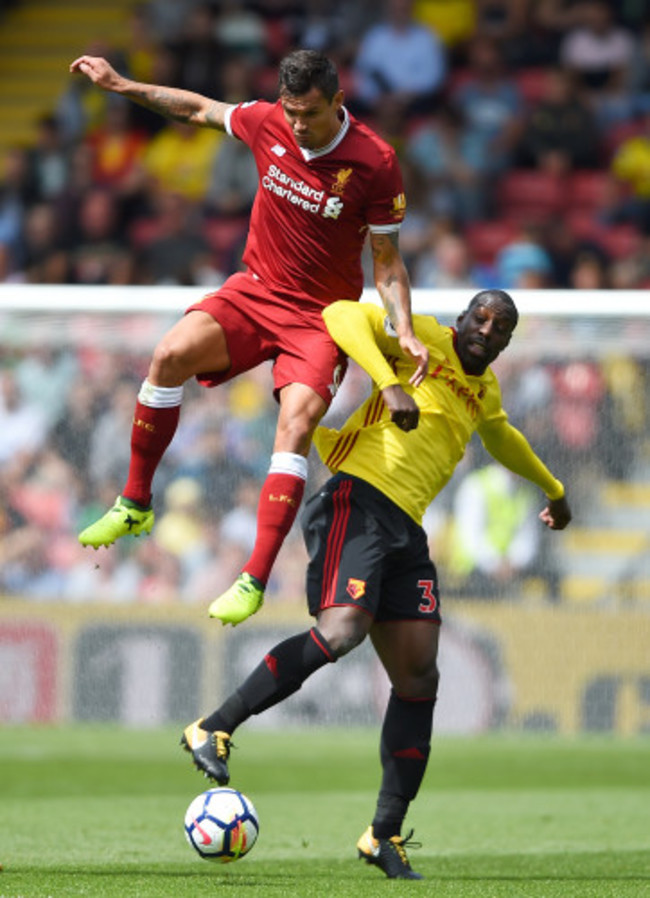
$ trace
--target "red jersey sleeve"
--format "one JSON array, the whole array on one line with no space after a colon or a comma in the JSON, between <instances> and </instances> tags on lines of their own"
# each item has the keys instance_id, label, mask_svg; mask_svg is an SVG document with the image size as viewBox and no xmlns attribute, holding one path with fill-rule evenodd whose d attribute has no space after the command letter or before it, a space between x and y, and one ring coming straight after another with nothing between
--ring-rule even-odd
<instances>
[{"instance_id":1,"label":"red jersey sleeve","mask_svg":"<svg viewBox=\"0 0 650 898\"><path fill-rule=\"evenodd\" d=\"M254 143L256 135L260 127L274 107L274 104L259 100L255 100L236 105L231 110L227 129L230 134L250 146Z\"/></svg>"},{"instance_id":2,"label":"red jersey sleeve","mask_svg":"<svg viewBox=\"0 0 650 898\"><path fill-rule=\"evenodd\" d=\"M394 151L387 147L383 154L385 163L377 170L369 190L369 204L367 210L367 221L371 230L380 230L384 227L396 227L403 221L406 210L406 202L401 171Z\"/></svg>"}]
</instances>

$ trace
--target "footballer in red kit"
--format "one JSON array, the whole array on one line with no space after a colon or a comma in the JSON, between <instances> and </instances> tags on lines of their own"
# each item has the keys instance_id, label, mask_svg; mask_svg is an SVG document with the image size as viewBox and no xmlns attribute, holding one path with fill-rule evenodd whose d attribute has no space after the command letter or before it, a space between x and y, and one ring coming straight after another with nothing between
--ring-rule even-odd
<instances>
[{"instance_id":1,"label":"footballer in red kit","mask_svg":"<svg viewBox=\"0 0 650 898\"><path fill-rule=\"evenodd\" d=\"M341 107L341 128L329 145L317 150L307 150L296 145L279 102L273 105L262 101L235 106L226 117L227 131L251 147L257 166L260 184L251 215L250 230L243 261L264 283L276 290L299 295L308 303L316 301L322 306L330 304L334 297L358 299L362 290L361 253L368 229L394 231L403 219L406 207L400 170L393 149Z\"/></svg>"},{"instance_id":2,"label":"footballer in red kit","mask_svg":"<svg viewBox=\"0 0 650 898\"><path fill-rule=\"evenodd\" d=\"M303 496L312 434L335 393L346 362L322 321L322 310L337 299L359 300L363 286L361 255L366 238L371 247L375 285L405 353L413 360L413 385L420 385L428 369L428 351L413 331L409 280L398 246L398 232L406 207L400 171L393 148L346 112L335 66L321 52L296 50L279 63L279 101L255 101L231 105L188 91L136 82L119 74L101 57L82 56L69 66L103 89L115 92L175 120L223 131L250 146L260 177L243 258L246 269L229 277L223 286L193 305L159 342L138 395L131 440L131 458L126 484L112 509L78 535L82 545L107 546L127 533L149 533L154 524L151 484L158 465L177 428L184 382L193 376L206 386L218 385L268 360L273 360L273 378L279 413L270 467L259 498L255 547L234 585L210 604L209 615L234 626L261 608L271 567L294 520Z\"/></svg>"}]
</instances>

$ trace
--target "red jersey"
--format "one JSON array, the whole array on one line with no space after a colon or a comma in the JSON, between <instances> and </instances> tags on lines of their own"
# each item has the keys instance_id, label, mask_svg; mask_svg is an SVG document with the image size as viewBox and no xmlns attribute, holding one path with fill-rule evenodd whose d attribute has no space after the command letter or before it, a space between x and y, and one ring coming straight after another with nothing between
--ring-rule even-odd
<instances>
[{"instance_id":1,"label":"red jersey","mask_svg":"<svg viewBox=\"0 0 650 898\"><path fill-rule=\"evenodd\" d=\"M405 215L405 201L401 174L394 149L345 110L340 131L327 147L307 151L297 146L280 104L256 101L232 107L226 117L226 131L247 144L253 152L259 175L259 185L252 211L249 234L243 257L244 264L271 290L313 300L322 307L340 298L358 300L363 288L361 254L367 230L396 230Z\"/></svg>"}]
</instances>

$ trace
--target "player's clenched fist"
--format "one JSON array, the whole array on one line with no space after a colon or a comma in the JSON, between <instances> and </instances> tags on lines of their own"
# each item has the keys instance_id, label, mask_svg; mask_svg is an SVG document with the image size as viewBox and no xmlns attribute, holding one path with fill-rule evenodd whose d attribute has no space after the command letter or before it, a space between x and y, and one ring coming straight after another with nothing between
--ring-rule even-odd
<instances>
[{"instance_id":1,"label":"player's clenched fist","mask_svg":"<svg viewBox=\"0 0 650 898\"><path fill-rule=\"evenodd\" d=\"M70 64L70 72L74 73L79 72L85 75L94 83L106 90L117 91L125 81L104 58L83 55Z\"/></svg>"}]
</instances>

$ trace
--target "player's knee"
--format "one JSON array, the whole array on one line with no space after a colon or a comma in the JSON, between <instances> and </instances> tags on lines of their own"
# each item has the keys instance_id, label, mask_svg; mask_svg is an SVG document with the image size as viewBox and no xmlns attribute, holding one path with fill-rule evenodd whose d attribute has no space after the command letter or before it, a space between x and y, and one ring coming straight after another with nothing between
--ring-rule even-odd
<instances>
[{"instance_id":1,"label":"player's knee","mask_svg":"<svg viewBox=\"0 0 650 898\"><path fill-rule=\"evenodd\" d=\"M152 358L150 371L155 377L157 382L165 382L171 379L175 380L179 378L186 379L185 372L186 363L184 350L178 342L170 339L163 339L155 348Z\"/></svg>"},{"instance_id":2,"label":"player's knee","mask_svg":"<svg viewBox=\"0 0 650 898\"><path fill-rule=\"evenodd\" d=\"M404 697L414 699L425 699L436 700L439 686L439 672L436 660L411 663L401 686L397 688L398 693Z\"/></svg>"},{"instance_id":3,"label":"player's knee","mask_svg":"<svg viewBox=\"0 0 650 898\"><path fill-rule=\"evenodd\" d=\"M418 678L418 690L421 696L430 699L435 700L437 696L439 684L439 671L436 663L428 664L425 669L420 672Z\"/></svg>"},{"instance_id":4,"label":"player's knee","mask_svg":"<svg viewBox=\"0 0 650 898\"><path fill-rule=\"evenodd\" d=\"M337 659L345 655L361 644L367 635L368 629L366 622L357 616L349 616L343 612L336 615L330 615L326 621L319 620L319 630L324 636L332 653Z\"/></svg>"},{"instance_id":5,"label":"player's knee","mask_svg":"<svg viewBox=\"0 0 650 898\"><path fill-rule=\"evenodd\" d=\"M317 421L313 422L309 417L298 414L290 417L278 423L276 439L276 449L300 453L308 451L309 446Z\"/></svg>"}]
</instances>

